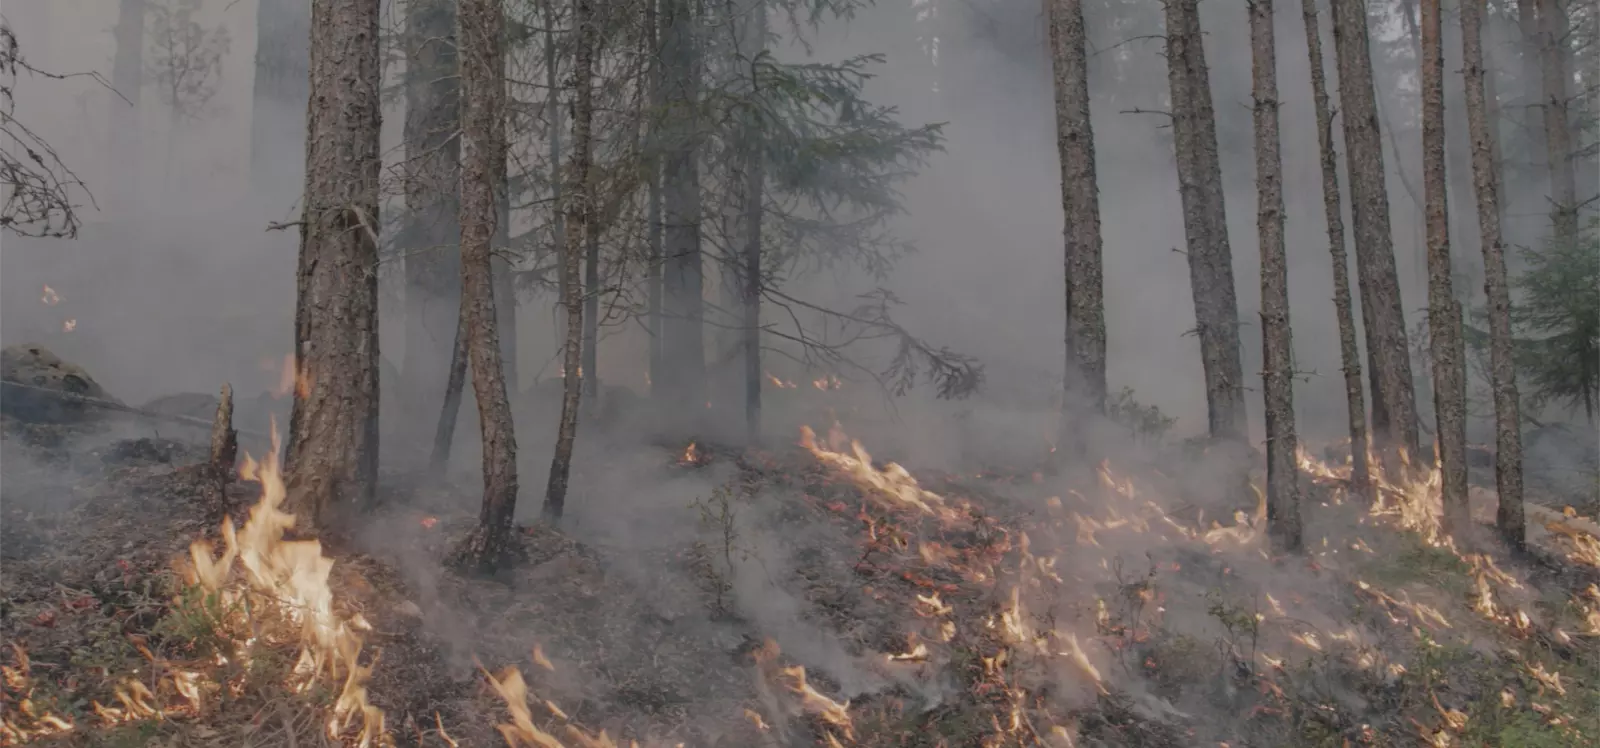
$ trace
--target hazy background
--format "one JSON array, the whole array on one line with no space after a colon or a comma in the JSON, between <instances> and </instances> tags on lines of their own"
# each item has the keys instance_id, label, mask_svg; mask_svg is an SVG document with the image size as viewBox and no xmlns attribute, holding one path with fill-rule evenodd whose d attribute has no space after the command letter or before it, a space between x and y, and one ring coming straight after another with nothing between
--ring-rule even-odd
<instances>
[{"instance_id":1,"label":"hazy background","mask_svg":"<svg viewBox=\"0 0 1600 748\"><path fill-rule=\"evenodd\" d=\"M922 407L923 395L902 404L900 417L938 422L959 411L1035 440L1050 432L1048 407L1061 373L1063 316L1061 215L1049 69L1040 5L1026 0L947 2L889 0L811 35L819 58L878 51L887 57L867 89L870 99L899 106L906 124L944 122L948 146L904 190L907 210L899 229L921 249L897 268L888 285L908 302L897 319L932 342L978 356L987 366L990 386L976 403ZM148 82L143 99L138 200L84 208L85 228L79 241L6 238L0 269L0 334L7 343L38 341L88 368L112 392L130 403L181 391L213 391L225 380L246 393L271 387L291 343L296 235L265 230L270 221L294 220L296 184L252 195L248 175L256 2L207 0L200 21L226 27L230 41L216 95L194 121L175 123ZM1188 278L1181 213L1170 141L1163 115L1129 111L1164 109L1167 85L1159 38L1160 5L1111 28L1103 6L1090 5L1093 108L1104 224L1110 383L1177 417L1180 436L1204 431L1205 404ZM1295 383L1301 431L1313 440L1340 438L1346 428L1302 19L1296 6L1278 4L1278 38L1294 343L1302 378ZM1244 0L1212 0L1201 6L1222 154L1253 427L1259 439L1259 288L1249 110L1249 53ZM56 80L24 77L17 89L17 116L47 136L97 196L109 198L109 107L126 105L93 78ZM7 0L4 9L33 65L63 73L110 73L117 0ZM1388 154L1396 252L1409 327L1418 323L1425 300L1417 210L1404 184L1419 184L1413 72L1392 66L1377 73L1387 120L1402 158ZM553 298L524 296L519 314L520 387L556 373ZM1461 293L1482 296L1475 226L1464 184L1464 132L1451 132L1454 245ZM609 382L643 390L643 338L619 327L602 342L601 374ZM383 266L384 358L401 362L403 302L397 261ZM1513 240L1539 232L1542 192L1510 184ZM829 275L793 289L819 300L839 301L871 286L864 278ZM1446 20L1449 122L1460 122L1457 29L1453 11ZM1409 44L1393 12L1373 8L1374 49ZM385 153L396 162L403 112L398 104L385 114ZM768 368L787 379L801 375L773 356ZM523 423L519 430L553 433L554 423ZM58 305L40 303L47 283L60 295Z\"/></svg>"}]
</instances>

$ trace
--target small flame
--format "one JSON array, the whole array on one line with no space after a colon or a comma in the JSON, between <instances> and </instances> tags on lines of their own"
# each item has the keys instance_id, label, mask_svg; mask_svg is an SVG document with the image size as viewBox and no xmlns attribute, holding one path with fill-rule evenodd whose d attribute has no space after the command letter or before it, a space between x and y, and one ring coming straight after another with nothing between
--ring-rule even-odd
<instances>
[{"instance_id":1,"label":"small flame","mask_svg":"<svg viewBox=\"0 0 1600 748\"><path fill-rule=\"evenodd\" d=\"M63 332L68 333L73 332L77 326L77 319L68 319L63 322Z\"/></svg>"},{"instance_id":2,"label":"small flame","mask_svg":"<svg viewBox=\"0 0 1600 748\"><path fill-rule=\"evenodd\" d=\"M59 295L53 288L48 285L44 285L40 303L50 306L58 304L61 300Z\"/></svg>"}]
</instances>

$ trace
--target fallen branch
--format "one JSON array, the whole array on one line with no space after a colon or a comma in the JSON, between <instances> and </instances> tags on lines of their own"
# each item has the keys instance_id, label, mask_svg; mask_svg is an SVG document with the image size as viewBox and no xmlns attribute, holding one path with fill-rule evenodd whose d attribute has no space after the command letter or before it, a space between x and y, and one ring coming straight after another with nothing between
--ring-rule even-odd
<instances>
[{"instance_id":1,"label":"fallen branch","mask_svg":"<svg viewBox=\"0 0 1600 748\"><path fill-rule=\"evenodd\" d=\"M10 393L12 397L22 392L28 395L40 395L56 399L61 402L79 404L128 414L154 420L161 420L188 425L209 430L213 427L213 422L198 418L176 414L160 413L111 401L24 384L8 380L0 380L0 396ZM269 438L269 434L245 429L234 429L236 433L258 438Z\"/></svg>"}]
</instances>

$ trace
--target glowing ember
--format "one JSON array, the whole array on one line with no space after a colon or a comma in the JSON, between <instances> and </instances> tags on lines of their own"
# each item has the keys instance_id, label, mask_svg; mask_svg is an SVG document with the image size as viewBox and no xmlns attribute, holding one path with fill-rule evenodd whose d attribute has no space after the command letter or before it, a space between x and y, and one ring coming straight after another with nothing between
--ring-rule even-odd
<instances>
[{"instance_id":1,"label":"glowing ember","mask_svg":"<svg viewBox=\"0 0 1600 748\"><path fill-rule=\"evenodd\" d=\"M59 295L53 288L48 285L44 285L40 303L50 306L58 304L61 300Z\"/></svg>"},{"instance_id":2,"label":"glowing ember","mask_svg":"<svg viewBox=\"0 0 1600 748\"><path fill-rule=\"evenodd\" d=\"M77 328L77 319L68 319L63 322L63 332L71 333Z\"/></svg>"}]
</instances>

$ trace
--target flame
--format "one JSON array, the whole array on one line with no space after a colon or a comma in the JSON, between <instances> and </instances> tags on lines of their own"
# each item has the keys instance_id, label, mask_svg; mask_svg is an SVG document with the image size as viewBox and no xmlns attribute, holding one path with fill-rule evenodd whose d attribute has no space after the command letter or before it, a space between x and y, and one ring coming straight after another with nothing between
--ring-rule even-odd
<instances>
[{"instance_id":1,"label":"flame","mask_svg":"<svg viewBox=\"0 0 1600 748\"><path fill-rule=\"evenodd\" d=\"M359 717L361 725L357 739L362 747L386 740L383 711L368 703L366 685L375 663L359 664L364 641L361 632L371 628L359 615L343 620L333 612L333 593L327 582L333 565L316 540L298 541L284 540L284 533L295 525L295 517L281 509L287 494L277 460L280 444L275 421L271 429L271 450L260 463L247 454L239 475L244 478L261 482L262 496L241 528L236 529L228 517L221 523L225 549L220 558L215 558L212 543L200 539L190 546L193 580L210 592L235 592L228 586L236 560L243 568L248 587L272 603L287 620L299 624L301 653L294 671L308 680L302 688L323 675L343 681L327 730L335 739L344 733L348 720Z\"/></svg>"},{"instance_id":2,"label":"flame","mask_svg":"<svg viewBox=\"0 0 1600 748\"><path fill-rule=\"evenodd\" d=\"M50 306L56 305L61 299L59 295L53 288L48 285L44 285L40 303Z\"/></svg>"},{"instance_id":3,"label":"flame","mask_svg":"<svg viewBox=\"0 0 1600 748\"><path fill-rule=\"evenodd\" d=\"M696 443L691 442L680 457L679 462L686 464L693 464L698 462L699 456Z\"/></svg>"},{"instance_id":4,"label":"flame","mask_svg":"<svg viewBox=\"0 0 1600 748\"><path fill-rule=\"evenodd\" d=\"M63 332L68 333L73 332L77 326L77 319L68 319L63 322Z\"/></svg>"},{"instance_id":5,"label":"flame","mask_svg":"<svg viewBox=\"0 0 1600 748\"><path fill-rule=\"evenodd\" d=\"M290 353L284 355L279 371L279 379L272 391L273 397L280 398L288 395L292 392L300 399L308 398L312 383L312 379L308 370L298 366L295 354Z\"/></svg>"},{"instance_id":6,"label":"flame","mask_svg":"<svg viewBox=\"0 0 1600 748\"><path fill-rule=\"evenodd\" d=\"M767 380L775 387L781 389L795 389L798 385L793 382L781 379L769 372L762 372Z\"/></svg>"}]
</instances>

